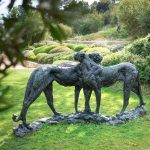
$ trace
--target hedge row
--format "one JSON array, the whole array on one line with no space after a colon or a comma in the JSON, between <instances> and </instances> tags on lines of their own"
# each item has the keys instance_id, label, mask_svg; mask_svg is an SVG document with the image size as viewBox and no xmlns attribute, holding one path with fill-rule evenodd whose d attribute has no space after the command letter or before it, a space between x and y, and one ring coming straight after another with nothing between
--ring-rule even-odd
<instances>
[{"instance_id":1,"label":"hedge row","mask_svg":"<svg viewBox=\"0 0 150 150\"><path fill-rule=\"evenodd\" d=\"M80 51L87 53L87 54L92 53L99 53L102 57L103 55L103 57L112 53L110 50L104 47L94 47L90 48L86 48Z\"/></svg>"},{"instance_id":2,"label":"hedge row","mask_svg":"<svg viewBox=\"0 0 150 150\"><path fill-rule=\"evenodd\" d=\"M103 60L102 60L101 64L105 66L115 65L122 62L130 62L136 65L138 70L139 70L140 75L140 79L144 82L150 83L150 56L145 57L145 58L139 55L136 55L129 52L117 52L113 53L108 50L95 47L97 48L86 48L82 50L87 53L97 52L101 55L103 56ZM73 60L73 56L74 54L73 52L69 52L63 51L65 52L57 53L50 53L52 54L44 53L40 53L36 55L33 53L28 54L28 56L25 56L30 60L35 61L39 63L46 64L59 64L60 61L61 63L63 59L63 63L66 60ZM106 52L107 50L107 54Z\"/></svg>"},{"instance_id":3,"label":"hedge row","mask_svg":"<svg viewBox=\"0 0 150 150\"><path fill-rule=\"evenodd\" d=\"M84 52L89 53L96 52L103 56L104 56L108 53L110 53L110 52L107 48L101 47L96 47L90 48L86 45L82 44L75 45L77 44L53 44L49 45L40 45L40 47L35 47L32 53L31 52L27 55L25 57L30 60L40 63L45 64L51 64L55 61L60 60L73 60L73 56L75 52L83 51Z\"/></svg>"},{"instance_id":4,"label":"hedge row","mask_svg":"<svg viewBox=\"0 0 150 150\"><path fill-rule=\"evenodd\" d=\"M106 48L102 47L89 47L83 44L78 45L74 44L57 44L45 45L35 48L34 48L33 52L31 52L25 56L27 59L38 62L38 63L49 64L55 63L56 65L61 60L65 61L66 60L73 60L73 57L74 53L79 51L87 53L91 53L96 52L100 54L103 58L102 65L107 66L114 65L123 62L130 62L136 65L139 71L140 75L140 79L145 82L150 83L150 35L148 35L148 36L142 39L137 40L125 47L125 52L122 51L118 52L112 52ZM29 48L33 49L33 46Z\"/></svg>"},{"instance_id":5,"label":"hedge row","mask_svg":"<svg viewBox=\"0 0 150 150\"><path fill-rule=\"evenodd\" d=\"M56 45L48 45L44 46L46 45L38 47L33 50L35 51L33 51L35 55L39 54L40 53L49 53L49 51L57 47L59 45L54 44Z\"/></svg>"},{"instance_id":6,"label":"hedge row","mask_svg":"<svg viewBox=\"0 0 150 150\"><path fill-rule=\"evenodd\" d=\"M108 55L104 56L103 60L102 61L102 65L106 66L115 65L122 62L130 62L136 65L137 68L139 72L141 81L148 83L150 83L150 56L148 56L145 58L142 57L138 55L135 55L129 52L124 52L126 53L121 52L118 52L114 53L110 54L112 55Z\"/></svg>"},{"instance_id":7,"label":"hedge row","mask_svg":"<svg viewBox=\"0 0 150 150\"><path fill-rule=\"evenodd\" d=\"M141 55L139 56L146 57L150 55L150 34L144 38L139 39L137 40L125 47L126 51L128 51L134 54Z\"/></svg>"}]
</instances>

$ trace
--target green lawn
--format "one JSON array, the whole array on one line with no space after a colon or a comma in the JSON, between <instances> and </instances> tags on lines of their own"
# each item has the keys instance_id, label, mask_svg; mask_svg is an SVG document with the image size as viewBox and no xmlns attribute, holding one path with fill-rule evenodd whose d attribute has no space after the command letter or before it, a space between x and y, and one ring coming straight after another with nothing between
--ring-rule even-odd
<instances>
[{"instance_id":1,"label":"green lawn","mask_svg":"<svg viewBox=\"0 0 150 150\"><path fill-rule=\"evenodd\" d=\"M2 82L3 86L10 85L10 91L7 93L6 97L11 103L15 105L14 107L4 112L0 113L0 149L9 150L20 150L18 149L27 150L33 149L52 150L58 149L61 150L76 150L85 150L83 149L92 150L111 150L109 149L116 150L135 150L146 150L150 149L150 114L149 114L142 118L129 122L126 124L114 127L103 124L102 125L90 124L69 125L65 124L53 125L44 125L39 131L35 133L22 138L16 138L12 133L12 127L19 124L15 123L11 120L12 114L19 114L21 108L24 95L25 87L29 76L32 70L25 69L23 70L11 70L9 76ZM120 84L119 83L114 86L110 88L103 88L102 92L102 96L101 113L111 115L117 113L121 110L122 102L122 93ZM62 114L74 112L73 102L74 102L74 87L63 87L55 83L54 86L54 103L56 107L57 111L64 113ZM42 117L52 116L52 113L47 104L43 93L32 105L29 110L27 118L30 123ZM148 89L143 89L144 94L144 98L147 103L146 107L147 107L150 112L150 97ZM128 109L135 107L138 103L138 98L133 94L130 99L130 103ZM84 106L83 92L80 97L79 107L83 110ZM95 110L95 102L94 95L92 95L91 104L92 109Z\"/></svg>"}]
</instances>

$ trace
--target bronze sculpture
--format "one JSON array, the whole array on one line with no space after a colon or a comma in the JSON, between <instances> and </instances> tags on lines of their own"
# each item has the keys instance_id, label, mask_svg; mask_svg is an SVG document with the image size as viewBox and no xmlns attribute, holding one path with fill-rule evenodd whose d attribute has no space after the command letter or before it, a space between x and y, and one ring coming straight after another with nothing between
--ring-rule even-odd
<instances>
[{"instance_id":1,"label":"bronze sculpture","mask_svg":"<svg viewBox=\"0 0 150 150\"><path fill-rule=\"evenodd\" d=\"M54 66L48 65L46 65L39 67L32 72L28 81L24 98L24 100L21 112L19 117L18 117L15 115L13 115L13 121L18 122L16 121L22 120L24 126L28 127L29 125L26 121L26 117L27 111L30 105L39 97L43 90L47 100L47 103L55 115L61 115L55 109L53 103L53 81L55 81L61 85L66 86L75 86L75 111L78 112L78 110L77 106L78 102L79 94L82 88L81 74L83 74L80 71L80 64L77 64L79 65L69 68L62 68ZM98 63L102 61L102 57L98 54L96 53L92 53L94 54L89 54L89 58L93 59L96 63ZM91 93L89 91L89 99Z\"/></svg>"},{"instance_id":2,"label":"bronze sculpture","mask_svg":"<svg viewBox=\"0 0 150 150\"><path fill-rule=\"evenodd\" d=\"M106 67L97 64L84 53L78 52L80 53L75 54L74 58L81 63L81 68L84 91L87 91L87 89L93 89L95 93L97 106L96 111L98 113L99 113L101 97L101 87L106 87L110 86L119 80L124 82L123 94L124 94L123 102L123 106L121 112L122 113L124 112L129 103L130 91L132 91L138 96L140 101L139 106L141 106L145 104L142 97L141 88L139 78L139 74L135 66L135 65L132 64L127 62L112 66ZM89 98L87 94L85 93L86 106L88 110L89 108Z\"/></svg>"},{"instance_id":3,"label":"bronze sculpture","mask_svg":"<svg viewBox=\"0 0 150 150\"><path fill-rule=\"evenodd\" d=\"M26 121L26 114L29 107L40 95L42 91L44 92L49 106L55 115L60 115L55 109L53 103L53 80L64 86L75 86L75 109L78 113L77 103L78 105L78 99L81 88L83 88L85 97L85 112L88 113L92 110L90 110L89 101L93 89L95 93L97 106L96 107L96 113L99 113L101 97L101 88L104 87L110 86L116 82L116 81L120 80L124 82L124 101L123 106L121 112L122 113L124 112L128 104L130 94L130 90L131 91L135 92L138 96L140 100L140 106L145 104L142 97L140 84L139 81L139 77L138 72L133 64L129 63L123 63L109 67L105 67L96 63L101 62L102 58L99 54L93 54L87 55L80 52L74 55L75 60L81 62L76 66L68 68L62 68L54 66L45 65L38 68L33 71L29 79L26 89L23 105L21 112L19 117L13 115L13 120L16 122L22 120L24 126L29 127L29 125Z\"/></svg>"}]
</instances>

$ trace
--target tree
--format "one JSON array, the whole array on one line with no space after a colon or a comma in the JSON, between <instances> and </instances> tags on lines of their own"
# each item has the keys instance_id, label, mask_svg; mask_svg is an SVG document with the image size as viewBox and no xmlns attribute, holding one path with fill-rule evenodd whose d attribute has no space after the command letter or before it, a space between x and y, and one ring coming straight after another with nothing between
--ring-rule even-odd
<instances>
[{"instance_id":1,"label":"tree","mask_svg":"<svg viewBox=\"0 0 150 150\"><path fill-rule=\"evenodd\" d=\"M6 105L7 106L1 109L0 107L0 111L8 108L11 106L4 98L5 93L8 91L8 87L3 89L2 90L1 83L1 82L7 74L7 70L12 66L14 66L19 62L23 63L24 58L22 52L22 51L27 45L36 41L37 43L42 37L42 33L43 35L47 28L48 29L52 37L57 40L61 42L64 39L66 39L66 35L65 33L58 23L67 22L69 18L74 16L74 13L72 13L71 9L67 10L65 10L65 5L64 0L37 0L39 6L35 7L31 3L35 0L23 0L22 5L21 5L19 10L12 9L16 0L11 0L8 6L9 10L12 12L8 16L3 18L3 24L0 25L0 103L2 103ZM40 22L38 18L42 18ZM76 7L75 3L74 5L74 9Z\"/></svg>"},{"instance_id":2,"label":"tree","mask_svg":"<svg viewBox=\"0 0 150 150\"><path fill-rule=\"evenodd\" d=\"M139 36L147 35L150 31L150 16L149 18L150 12L150 2L147 0L122 0L119 5L119 20L124 24L126 29L128 30L129 34L131 34L136 37Z\"/></svg>"},{"instance_id":3,"label":"tree","mask_svg":"<svg viewBox=\"0 0 150 150\"><path fill-rule=\"evenodd\" d=\"M30 10L26 11L20 6L16 7L14 7L7 16L3 18L4 20L4 25L6 28L6 20L16 19L17 20L15 26L16 24L16 28L17 28L21 27L26 26L26 32L23 37L23 40L27 42L25 43L28 45L30 45L34 43L39 41L43 36L45 31L44 24L43 24L41 16L39 12L35 10ZM9 27L9 24L8 25Z\"/></svg>"},{"instance_id":4,"label":"tree","mask_svg":"<svg viewBox=\"0 0 150 150\"><path fill-rule=\"evenodd\" d=\"M75 0L70 1L69 2L67 1L65 6L64 7L64 8L66 11L71 10L73 12L79 12L83 14L86 14L90 12L90 7L88 3L89 2L79 1L79 2Z\"/></svg>"},{"instance_id":5,"label":"tree","mask_svg":"<svg viewBox=\"0 0 150 150\"><path fill-rule=\"evenodd\" d=\"M102 0L100 1L99 1L96 7L97 12L102 13L104 13L109 10L110 1L108 0Z\"/></svg>"},{"instance_id":6,"label":"tree","mask_svg":"<svg viewBox=\"0 0 150 150\"><path fill-rule=\"evenodd\" d=\"M96 11L96 8L98 3L99 2L95 1L91 4L90 8L90 12L92 12Z\"/></svg>"},{"instance_id":7,"label":"tree","mask_svg":"<svg viewBox=\"0 0 150 150\"><path fill-rule=\"evenodd\" d=\"M104 23L103 20L102 15L97 13L98 12L95 12L88 14L79 19L74 21L74 28L75 32L82 34L87 34L91 33L96 32L102 27Z\"/></svg>"}]
</instances>

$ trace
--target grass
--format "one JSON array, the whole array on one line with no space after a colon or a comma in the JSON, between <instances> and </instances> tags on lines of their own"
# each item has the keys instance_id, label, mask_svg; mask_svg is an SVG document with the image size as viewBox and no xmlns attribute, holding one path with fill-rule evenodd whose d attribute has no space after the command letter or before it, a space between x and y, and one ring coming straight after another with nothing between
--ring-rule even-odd
<instances>
[{"instance_id":1,"label":"grass","mask_svg":"<svg viewBox=\"0 0 150 150\"><path fill-rule=\"evenodd\" d=\"M99 40L104 39L119 40L128 39L129 37L127 31L124 29L120 29L122 30L118 33L116 30L116 27L106 27L101 30L95 33L93 33L85 35L76 36L72 39L77 40L90 40L88 41L93 40Z\"/></svg>"},{"instance_id":2,"label":"grass","mask_svg":"<svg viewBox=\"0 0 150 150\"><path fill-rule=\"evenodd\" d=\"M5 78L2 83L3 87L10 86L10 90L5 97L15 106L10 109L0 113L0 149L5 150L20 150L18 149L27 150L33 149L54 150L60 149L63 150L82 150L86 149L99 150L99 149L106 150L121 150L148 150L150 146L150 114L136 120L127 123L123 125L113 127L104 124L100 125L92 124L84 124L74 125L60 124L55 126L49 125L44 125L39 131L35 133L22 138L16 138L12 133L12 127L19 124L15 123L11 120L12 114L19 114L22 104L26 83L29 76L32 70L30 69L26 69L22 70L10 70L10 75ZM110 88L103 88L102 92L102 96L101 113L111 115L116 113L120 111L122 104L122 93L120 84L119 83L114 86ZM74 112L73 102L74 92L73 94L74 88L72 87L63 87L54 82L54 103L57 111L64 113L62 114ZM30 123L42 117L46 117L52 115L52 113L47 104L43 93L31 106L28 112L27 118ZM130 99L130 103L128 109L135 107L138 103L137 97L133 94ZM148 94L148 90L143 89L144 93L144 98L147 103L146 107L147 107L150 112L150 95ZM79 108L83 110L84 102L83 97L83 93L81 93L79 104ZM92 109L95 110L95 104L94 95L92 95L91 104Z\"/></svg>"}]
</instances>

